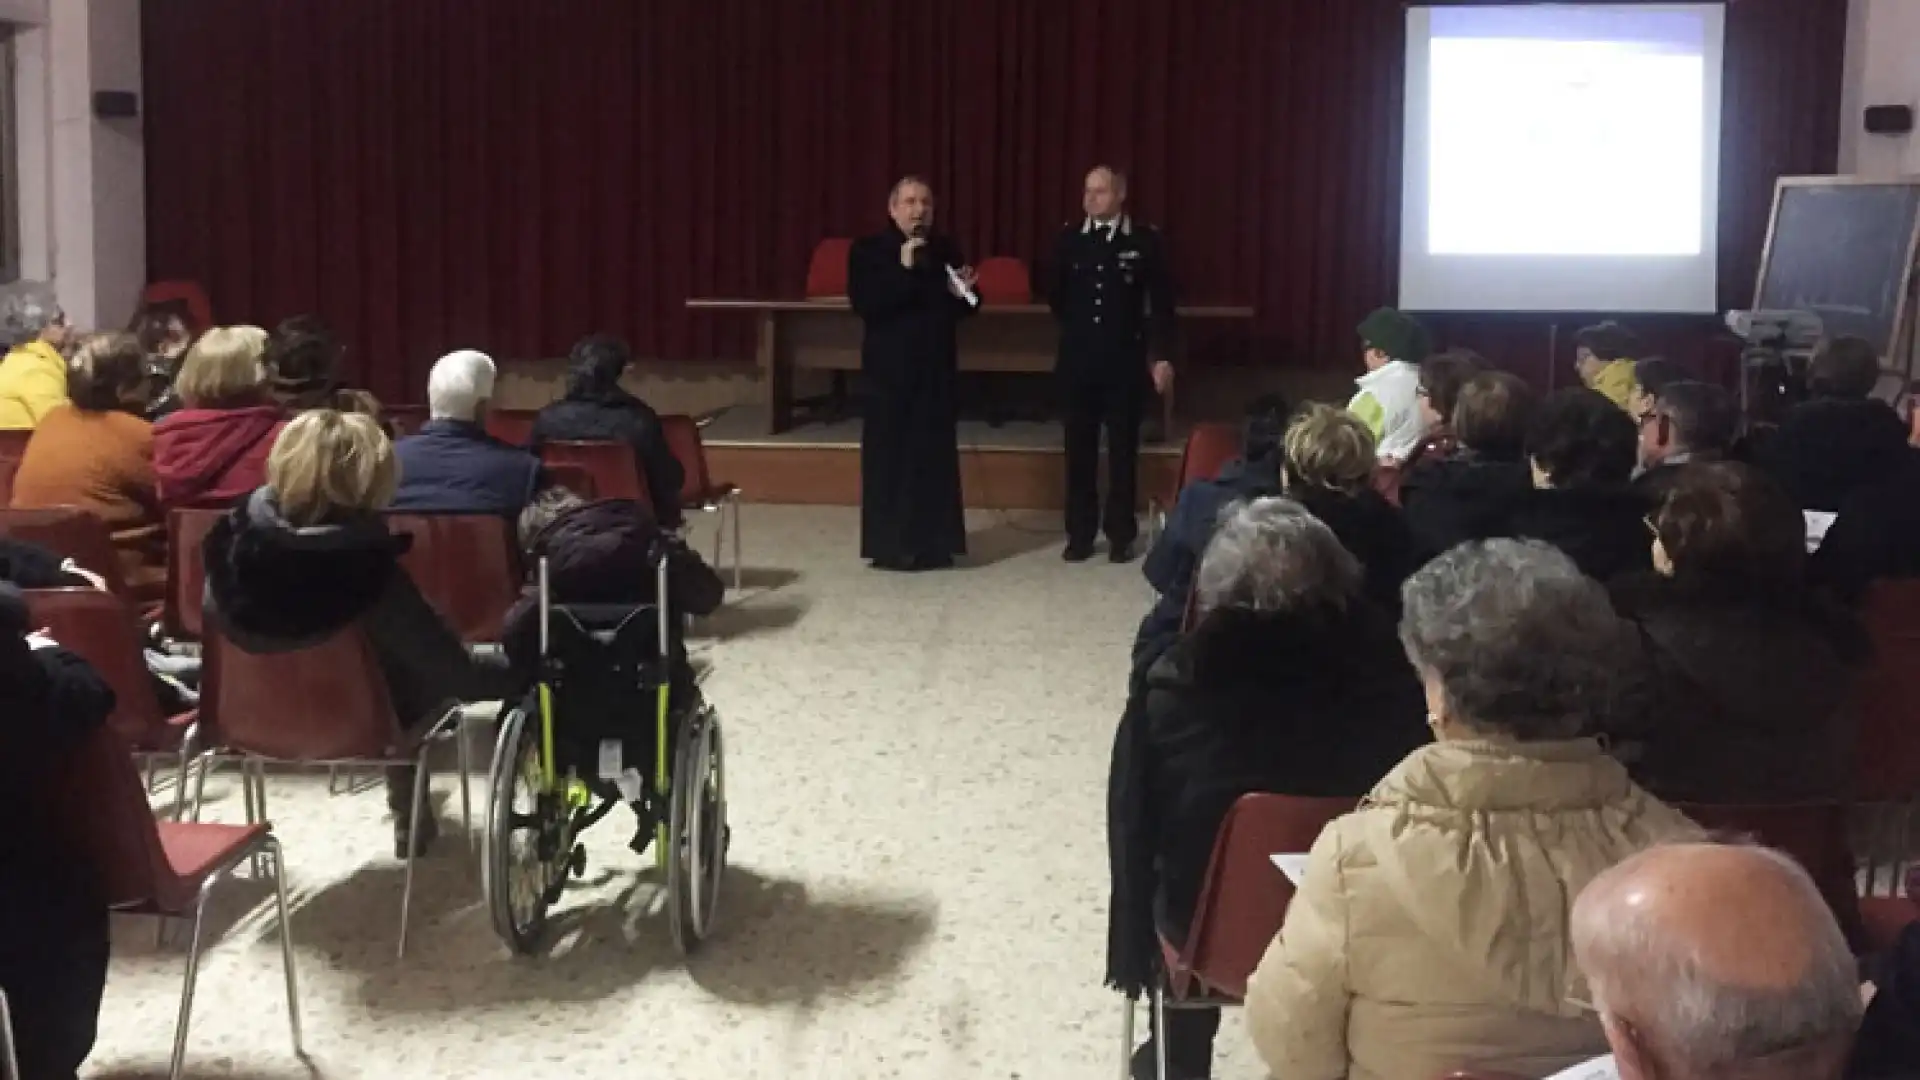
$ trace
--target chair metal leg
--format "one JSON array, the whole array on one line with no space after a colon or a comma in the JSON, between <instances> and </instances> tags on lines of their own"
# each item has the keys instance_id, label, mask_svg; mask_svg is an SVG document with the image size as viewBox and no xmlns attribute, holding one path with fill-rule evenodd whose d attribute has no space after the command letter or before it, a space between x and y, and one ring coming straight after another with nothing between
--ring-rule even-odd
<instances>
[{"instance_id":1,"label":"chair metal leg","mask_svg":"<svg viewBox=\"0 0 1920 1080\"><path fill-rule=\"evenodd\" d=\"M198 822L201 816L204 800L204 786L215 759L213 754L204 754L199 761L199 769L196 780L191 813L191 821Z\"/></svg>"},{"instance_id":2,"label":"chair metal leg","mask_svg":"<svg viewBox=\"0 0 1920 1080\"><path fill-rule=\"evenodd\" d=\"M466 835L470 853L478 853L478 840L472 828L470 807L471 753L464 713L456 717L452 733L456 745L460 783L460 801L463 831Z\"/></svg>"},{"instance_id":3,"label":"chair metal leg","mask_svg":"<svg viewBox=\"0 0 1920 1080\"><path fill-rule=\"evenodd\" d=\"M297 986L296 971L290 926L290 908L288 903L285 867L282 848L277 838L268 835L263 844L271 853L276 870L277 902L290 1028L295 1055L305 1057Z\"/></svg>"},{"instance_id":4,"label":"chair metal leg","mask_svg":"<svg viewBox=\"0 0 1920 1080\"><path fill-rule=\"evenodd\" d=\"M402 908L397 953L397 958L404 959L407 944L411 898L413 889L417 842L428 774L427 745L423 744L421 751L416 755L414 784L412 794L403 886Z\"/></svg>"},{"instance_id":5,"label":"chair metal leg","mask_svg":"<svg viewBox=\"0 0 1920 1080\"><path fill-rule=\"evenodd\" d=\"M1167 1027L1166 1022L1167 1012L1163 988L1157 976L1152 990L1152 1036L1156 1074L1156 1080L1169 1080Z\"/></svg>"},{"instance_id":6,"label":"chair metal leg","mask_svg":"<svg viewBox=\"0 0 1920 1080\"><path fill-rule=\"evenodd\" d=\"M197 742L197 729L190 727L184 737L179 750L175 805L172 820L176 822L182 821L185 810L187 777Z\"/></svg>"},{"instance_id":7,"label":"chair metal leg","mask_svg":"<svg viewBox=\"0 0 1920 1080\"><path fill-rule=\"evenodd\" d=\"M728 502L732 515L734 568L734 587L737 592L743 585L741 505L741 494L737 490L729 497Z\"/></svg>"},{"instance_id":8,"label":"chair metal leg","mask_svg":"<svg viewBox=\"0 0 1920 1080\"><path fill-rule=\"evenodd\" d=\"M188 1036L204 930L204 914L213 883L211 879L202 886L196 902L190 947L187 959L182 997L176 1027L176 1033L169 1076L171 1080L179 1080L183 1075L184 1058Z\"/></svg>"},{"instance_id":9,"label":"chair metal leg","mask_svg":"<svg viewBox=\"0 0 1920 1080\"><path fill-rule=\"evenodd\" d=\"M1131 1061L1134 1050L1136 999L1132 994L1123 995L1122 1050L1120 1061L1120 1080L1131 1080Z\"/></svg>"},{"instance_id":10,"label":"chair metal leg","mask_svg":"<svg viewBox=\"0 0 1920 1080\"><path fill-rule=\"evenodd\" d=\"M340 771L338 766L331 764L327 766L328 774L328 793L330 797L337 794L337 785ZM349 774L349 787L351 787L351 774Z\"/></svg>"}]
</instances>

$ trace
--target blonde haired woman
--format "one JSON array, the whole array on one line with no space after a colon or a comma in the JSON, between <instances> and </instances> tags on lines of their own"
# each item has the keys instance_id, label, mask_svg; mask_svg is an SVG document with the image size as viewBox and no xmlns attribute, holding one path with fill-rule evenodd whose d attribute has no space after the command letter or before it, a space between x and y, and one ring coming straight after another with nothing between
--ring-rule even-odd
<instances>
[{"instance_id":1,"label":"blonde haired woman","mask_svg":"<svg viewBox=\"0 0 1920 1080\"><path fill-rule=\"evenodd\" d=\"M392 445L373 417L322 409L306 412L288 424L276 440L267 463L266 484L234 508L209 534L204 550L208 586L207 614L234 645L252 654L292 651L317 645L356 625L372 643L401 721L425 728L451 703L501 699L517 690L503 660L473 658L421 595L399 562L411 539L390 533L380 513L392 499L398 479ZM431 815L423 815L421 836L408 835L412 768L388 769L388 804L393 813L396 857L423 852L438 830Z\"/></svg>"},{"instance_id":2,"label":"blonde haired woman","mask_svg":"<svg viewBox=\"0 0 1920 1080\"><path fill-rule=\"evenodd\" d=\"M1322 404L1308 404L1294 415L1283 440L1282 482L1285 493L1325 523L1365 570L1364 595L1390 612L1398 613L1400 586L1417 566L1412 536L1400 512L1371 486L1377 459L1375 439L1363 421L1348 412Z\"/></svg>"},{"instance_id":3,"label":"blonde haired woman","mask_svg":"<svg viewBox=\"0 0 1920 1080\"><path fill-rule=\"evenodd\" d=\"M251 325L210 329L188 350L173 387L185 406L162 419L154 428L154 467L163 506L227 506L265 483L267 458L284 423L282 411L266 395L264 357L269 339L265 330Z\"/></svg>"}]
</instances>

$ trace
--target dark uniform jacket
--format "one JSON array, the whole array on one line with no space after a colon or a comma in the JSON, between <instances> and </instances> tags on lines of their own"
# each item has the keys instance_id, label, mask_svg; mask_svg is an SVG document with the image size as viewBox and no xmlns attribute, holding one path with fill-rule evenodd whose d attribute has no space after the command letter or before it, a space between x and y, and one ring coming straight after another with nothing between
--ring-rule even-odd
<instances>
[{"instance_id":1,"label":"dark uniform jacket","mask_svg":"<svg viewBox=\"0 0 1920 1080\"><path fill-rule=\"evenodd\" d=\"M1147 385L1147 355L1170 360L1175 342L1175 306L1164 243L1158 231L1122 215L1111 227L1098 225L1091 220L1064 226L1056 241L1046 295L1062 329L1056 369L1061 376L1074 381L1136 380L1141 389Z\"/></svg>"}]
</instances>

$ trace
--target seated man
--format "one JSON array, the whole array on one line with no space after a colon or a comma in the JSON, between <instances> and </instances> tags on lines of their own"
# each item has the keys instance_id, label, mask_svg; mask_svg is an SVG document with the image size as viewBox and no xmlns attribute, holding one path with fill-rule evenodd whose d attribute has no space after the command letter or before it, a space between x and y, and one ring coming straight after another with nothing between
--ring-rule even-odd
<instances>
[{"instance_id":1,"label":"seated man","mask_svg":"<svg viewBox=\"0 0 1920 1080\"><path fill-rule=\"evenodd\" d=\"M1837 1080L1842 1077L1863 1011L1856 962L1828 906L1807 873L1786 856L1763 848L1705 844L1678 844L1651 848L1628 858L1591 881L1574 903L1572 945L1623 1080Z\"/></svg>"},{"instance_id":2,"label":"seated man","mask_svg":"<svg viewBox=\"0 0 1920 1080\"><path fill-rule=\"evenodd\" d=\"M1843 337L1824 343L1813 357L1808 374L1809 399L1789 409L1777 433L1767 443L1758 463L1780 481L1801 509L1835 513L1855 490L1887 479L1905 462L1909 430L1889 404L1871 397L1880 376L1880 357L1874 345L1860 338Z\"/></svg>"},{"instance_id":3,"label":"seated man","mask_svg":"<svg viewBox=\"0 0 1920 1080\"><path fill-rule=\"evenodd\" d=\"M398 440L395 449L400 469L400 483L391 509L397 512L518 515L538 490L542 468L536 456L491 437L483 426L497 372L493 361L483 353L463 349L439 359L430 372L428 392L431 417L418 433Z\"/></svg>"},{"instance_id":4,"label":"seated man","mask_svg":"<svg viewBox=\"0 0 1920 1080\"><path fill-rule=\"evenodd\" d=\"M1738 429L1738 406L1724 389L1703 382L1681 381L1667 384L1653 396L1645 412L1637 416L1639 473L1633 487L1656 506L1670 489L1681 466L1691 463L1721 461L1727 459Z\"/></svg>"},{"instance_id":5,"label":"seated man","mask_svg":"<svg viewBox=\"0 0 1920 1080\"><path fill-rule=\"evenodd\" d=\"M674 617L707 615L717 609L724 598L725 584L698 554L661 530L646 507L632 500L587 501L561 487L543 490L519 516L519 535L528 568L537 578L539 562L546 560L550 604L573 606L640 606L656 600L653 554L657 544L668 544L669 608ZM539 598L531 594L512 607L504 622L502 644L512 668L529 682L535 677L541 652ZM696 681L682 642L676 641L670 699L684 704L693 701ZM653 835L653 822L645 804L633 804L640 825L631 846L642 851ZM652 740L635 738L628 745L644 747L650 755L646 762L629 762L650 776ZM651 710L636 713L636 732L651 731Z\"/></svg>"},{"instance_id":6,"label":"seated man","mask_svg":"<svg viewBox=\"0 0 1920 1080\"><path fill-rule=\"evenodd\" d=\"M1219 522L1220 513L1232 502L1280 493L1281 443L1286 426L1288 404L1279 394L1267 394L1254 399L1246 409L1242 456L1226 464L1215 479L1194 481L1182 490L1161 534L1143 563L1143 574L1159 596L1140 624L1133 649L1135 671L1143 671L1180 634L1195 569Z\"/></svg>"},{"instance_id":7,"label":"seated man","mask_svg":"<svg viewBox=\"0 0 1920 1080\"><path fill-rule=\"evenodd\" d=\"M579 341L571 351L564 397L539 410L532 433L532 448L537 452L544 443L554 441L617 441L631 445L658 520L665 528L678 529L682 521L679 495L684 483L684 469L666 441L661 421L655 410L620 385L620 379L632 362L631 348L621 339L597 334Z\"/></svg>"}]
</instances>

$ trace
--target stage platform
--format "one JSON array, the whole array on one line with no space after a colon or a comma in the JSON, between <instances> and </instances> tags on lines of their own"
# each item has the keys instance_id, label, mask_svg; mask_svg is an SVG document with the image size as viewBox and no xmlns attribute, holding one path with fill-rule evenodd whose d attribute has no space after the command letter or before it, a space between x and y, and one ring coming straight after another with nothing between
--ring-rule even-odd
<instances>
[{"instance_id":1,"label":"stage platform","mask_svg":"<svg viewBox=\"0 0 1920 1080\"><path fill-rule=\"evenodd\" d=\"M860 502L859 418L806 423L780 435L766 435L768 417L763 406L739 406L719 414L702 432L714 480L739 484L747 502L855 506ZM1011 420L997 427L969 418L959 425L963 492L967 508L1059 510L1064 506L1064 464L1060 423ZM1169 490L1178 467L1181 441L1143 446L1140 470L1141 508L1149 497Z\"/></svg>"}]
</instances>

